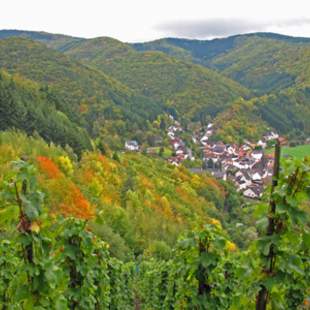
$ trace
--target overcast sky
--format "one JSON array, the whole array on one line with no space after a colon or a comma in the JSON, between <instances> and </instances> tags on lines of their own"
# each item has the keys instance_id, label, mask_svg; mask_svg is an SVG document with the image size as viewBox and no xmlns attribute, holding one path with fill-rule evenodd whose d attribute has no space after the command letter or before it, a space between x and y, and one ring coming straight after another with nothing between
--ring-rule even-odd
<instances>
[{"instance_id":1,"label":"overcast sky","mask_svg":"<svg viewBox=\"0 0 310 310\"><path fill-rule=\"evenodd\" d=\"M0 29L40 30L50 32L85 37L110 36L125 41L131 42L152 40L168 36L204 39L257 31L271 31L290 35L310 37L310 0L110 0L1 0L0 15Z\"/></svg>"}]
</instances>

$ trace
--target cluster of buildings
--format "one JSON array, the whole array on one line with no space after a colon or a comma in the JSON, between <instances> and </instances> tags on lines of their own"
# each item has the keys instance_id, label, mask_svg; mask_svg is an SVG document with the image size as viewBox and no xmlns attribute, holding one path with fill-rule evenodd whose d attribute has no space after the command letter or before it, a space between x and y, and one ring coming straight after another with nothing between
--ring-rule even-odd
<instances>
[{"instance_id":1,"label":"cluster of buildings","mask_svg":"<svg viewBox=\"0 0 310 310\"><path fill-rule=\"evenodd\" d=\"M200 146L203 151L203 167L194 169L198 173L207 170L215 177L224 180L230 180L235 184L238 191L248 198L259 199L263 192L265 185L269 183L272 177L274 160L273 155L266 154L264 150L270 145L272 141L279 138L278 134L274 132L268 132L256 143L252 143L248 141L241 145L233 144L225 144L222 142L212 142L210 138L213 134L213 124L209 123L204 132L195 133L192 137L193 142ZM173 151L173 156L168 158L168 162L177 166L187 159L194 160L191 149L187 147L185 143L180 136L183 130L179 122L170 117L173 121L167 130L170 144ZM125 145L125 149L129 151L139 151L138 141L126 141ZM157 148L148 148L147 153L152 155L152 150Z\"/></svg>"},{"instance_id":2,"label":"cluster of buildings","mask_svg":"<svg viewBox=\"0 0 310 310\"><path fill-rule=\"evenodd\" d=\"M199 132L193 135L192 139L195 144L202 144L200 145L205 146L207 143L210 137L212 136L213 132L213 124L211 123L209 123L205 132L204 132L201 136Z\"/></svg>"},{"instance_id":3,"label":"cluster of buildings","mask_svg":"<svg viewBox=\"0 0 310 310\"><path fill-rule=\"evenodd\" d=\"M279 138L277 134L273 132L269 132L264 135L261 140L254 144L246 141L243 145L239 146L235 144L225 144L222 142L209 142L207 138L199 141L203 146L203 155L204 169L209 170L211 174L220 179L226 180L230 179L236 186L237 190L241 192L246 198L259 199L261 196L265 185L269 183L272 177L274 160L273 155L266 154L264 150L269 141Z\"/></svg>"},{"instance_id":4,"label":"cluster of buildings","mask_svg":"<svg viewBox=\"0 0 310 310\"><path fill-rule=\"evenodd\" d=\"M194 158L192 154L192 150L186 146L185 142L179 137L179 135L183 130L179 122L178 121L174 121L173 125L169 126L168 129L167 134L170 140L170 144L172 149L174 153L174 156L170 157L168 160L169 163L177 166L181 164L183 161L187 159L194 160Z\"/></svg>"}]
</instances>

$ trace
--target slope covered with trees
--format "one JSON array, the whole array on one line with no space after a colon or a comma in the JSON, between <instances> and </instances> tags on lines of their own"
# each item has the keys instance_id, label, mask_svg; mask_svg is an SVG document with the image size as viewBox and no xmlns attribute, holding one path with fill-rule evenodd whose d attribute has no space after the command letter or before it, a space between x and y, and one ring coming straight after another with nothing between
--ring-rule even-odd
<instances>
[{"instance_id":1,"label":"slope covered with trees","mask_svg":"<svg viewBox=\"0 0 310 310\"><path fill-rule=\"evenodd\" d=\"M290 88L277 92L259 97L255 97L250 100L241 101L237 101L216 117L215 122L217 125L217 134L213 137L228 142L238 141L240 142L245 138L251 141L257 141L268 127L274 129L281 134L287 136L291 143L299 144L306 140L310 133L309 121L310 117L310 95L309 88L290 87Z\"/></svg>"},{"instance_id":2,"label":"slope covered with trees","mask_svg":"<svg viewBox=\"0 0 310 310\"><path fill-rule=\"evenodd\" d=\"M310 133L309 121L310 113L310 87L290 87L290 88L265 96L259 97L256 101L256 105L260 112L262 119L273 128L274 128L280 133L289 137L291 141L295 140L298 144L306 139Z\"/></svg>"},{"instance_id":3,"label":"slope covered with trees","mask_svg":"<svg viewBox=\"0 0 310 310\"><path fill-rule=\"evenodd\" d=\"M310 74L309 76L310 42L306 44L281 41L253 36L247 39L230 51L213 59L211 63L225 74L238 81L242 84L254 90L259 94L263 94L272 91L277 91L295 85L300 86L309 84Z\"/></svg>"},{"instance_id":4,"label":"slope covered with trees","mask_svg":"<svg viewBox=\"0 0 310 310\"><path fill-rule=\"evenodd\" d=\"M100 38L79 42L65 52L67 54L86 64L103 72L107 72L115 78L142 95L164 103L166 107L174 108L182 115L188 118L198 119L200 113L204 112L213 115L222 110L232 102L235 98L249 95L248 91L237 83L229 79L224 77L213 71L203 67L183 62L159 52L137 52L131 46L109 38Z\"/></svg>"},{"instance_id":5,"label":"slope covered with trees","mask_svg":"<svg viewBox=\"0 0 310 310\"><path fill-rule=\"evenodd\" d=\"M4 39L12 37L17 37L29 39L43 43L47 46L61 51L75 42L82 40L84 40L83 38L79 38L60 34L55 34L44 32L31 31L13 30L0 30L0 39Z\"/></svg>"},{"instance_id":6,"label":"slope covered with trees","mask_svg":"<svg viewBox=\"0 0 310 310\"><path fill-rule=\"evenodd\" d=\"M61 148L49 147L42 140L29 138L15 132L7 132L0 135L0 203L0 308L49 309L206 309L254 309L265 310L271 307L277 309L302 310L308 308L309 258L309 158L302 161L292 160L285 162L283 167L276 165L271 193L256 208L255 216L256 234L244 250L239 249L214 215L212 205L205 200L203 204L205 217L201 218L198 189L201 185L211 193L217 192L219 184L210 177L194 177L182 169L156 166L155 174L167 169L176 174L173 178L156 180L158 174L149 176L141 165L141 159L121 157L122 163L108 159L97 153L86 153L81 162L73 162ZM100 183L85 184L86 179L79 177L86 172L96 174L95 180L109 178L110 170L117 173L110 185L117 186L118 169L127 169L132 166L137 178L149 178L148 185L142 189L150 191L145 198L150 199L161 186L170 187L186 184L188 197L197 213L187 214L187 203L182 194L182 210L179 206L169 210L167 203L159 204L154 208L145 203L139 204L139 189L131 189L126 192L126 205L118 207L103 199L109 194L95 195ZM175 236L166 225L172 225L171 213L178 219L181 236L170 244L166 238ZM157 225L157 232L149 247L142 251L153 227L147 227L163 212ZM111 231L113 220L119 236ZM277 143L276 157L279 164L280 151ZM143 239L139 239L141 226L144 226ZM135 231L131 231L131 223L137 221ZM109 207L109 214L104 212L104 203ZM135 212L127 218L121 214L130 214L130 210ZM29 156L20 159L21 151ZM140 217L143 212L148 222ZM136 162L132 165L126 165L131 160ZM108 221L110 226L110 232L106 227ZM121 240L128 240L126 244L122 244ZM134 249L133 254L126 245ZM58 192L61 186L62 195Z\"/></svg>"},{"instance_id":7,"label":"slope covered with trees","mask_svg":"<svg viewBox=\"0 0 310 310\"><path fill-rule=\"evenodd\" d=\"M63 103L58 108L93 134L101 133L110 144L114 139L119 147L122 143L120 136L135 137L134 132L149 130L150 126L145 120L152 121L165 110L181 117L186 123L190 120L199 121L205 114L211 119L220 112L225 112L238 97L258 96L254 101L259 121L296 140L302 133L303 139L308 135L309 99L309 59L310 41L306 38L297 38L268 33L257 33L207 41L177 39L169 38L146 43L126 44L111 38L82 39L36 32L2 31L0 37L19 36L42 42L48 46L66 53L68 57L37 44L21 39L2 40L2 66L12 72L17 72L37 81L49 84L53 91L61 97ZM248 125L252 124L252 112L245 110L242 118ZM11 67L10 55L19 55L20 62ZM38 65L29 68L22 62L27 60ZM234 79L250 89L252 93L231 80ZM225 132L231 131L224 122L221 126ZM42 76L42 69L49 63L47 73ZM112 121L119 121L120 131L113 125ZM236 115L236 124L241 124L241 116ZM58 83L50 79L56 75ZM246 134L241 134L240 138L247 138ZM110 140L109 131L115 138ZM204 67L214 68L219 73ZM40 57L45 54L45 59Z\"/></svg>"},{"instance_id":8,"label":"slope covered with trees","mask_svg":"<svg viewBox=\"0 0 310 310\"><path fill-rule=\"evenodd\" d=\"M11 76L4 71L0 71L0 129L5 130L11 128L20 129L31 135L36 132L47 141L56 143L63 146L69 145L79 154L84 150L92 148L87 132L74 123L63 113L55 108L60 105L53 93L33 82L29 80L24 79L20 76Z\"/></svg>"},{"instance_id":9,"label":"slope covered with trees","mask_svg":"<svg viewBox=\"0 0 310 310\"><path fill-rule=\"evenodd\" d=\"M107 105L114 106L117 99L122 103L129 99L132 94L128 88L107 76L70 59L61 53L48 48L44 45L33 41L21 38L8 38L10 39L0 40L0 66L11 73L17 73L37 82L47 84L58 93L60 97L68 102L69 108L77 111L82 101L92 100L100 100Z\"/></svg>"},{"instance_id":10,"label":"slope covered with trees","mask_svg":"<svg viewBox=\"0 0 310 310\"><path fill-rule=\"evenodd\" d=\"M151 42L133 44L134 48L141 51L159 50L181 59L186 59L216 69L254 91L258 94L263 94L273 91L277 91L295 85L301 86L308 85L309 77L310 39L304 38L292 37L269 33L252 33L254 34L239 35L226 38L202 41L169 38ZM171 52L175 49L180 50L180 52Z\"/></svg>"},{"instance_id":11,"label":"slope covered with trees","mask_svg":"<svg viewBox=\"0 0 310 310\"><path fill-rule=\"evenodd\" d=\"M226 38L206 41L178 39L171 38L150 42L134 44L134 48L140 51L149 51L153 50L160 51L186 61L196 63L213 68L235 80L253 91L254 95L258 97L254 102L257 106L258 115L270 126L274 128L282 134L296 138L302 135L309 135L308 123L310 109L308 96L309 90L310 39L285 36L271 33L252 33L254 34L239 35ZM247 124L251 123L252 113L248 111ZM228 131L226 125L222 124L223 130ZM241 117L236 116L236 123L240 121ZM245 116L247 111L242 111Z\"/></svg>"},{"instance_id":12,"label":"slope covered with trees","mask_svg":"<svg viewBox=\"0 0 310 310\"><path fill-rule=\"evenodd\" d=\"M268 127L267 123L262 120L261 112L255 104L255 100L240 100L233 103L229 108L217 115L214 121L216 125L215 130L215 134L211 137L215 141L223 141L227 143L235 143L242 144L245 139L252 141L258 141L266 131L267 131Z\"/></svg>"},{"instance_id":13,"label":"slope covered with trees","mask_svg":"<svg viewBox=\"0 0 310 310\"><path fill-rule=\"evenodd\" d=\"M252 41L257 41L258 44L264 42L273 42L276 46L281 47L281 44L288 44L297 47L297 46L304 47L310 45L310 39L308 38L286 36L274 33L251 33L249 34L237 35L223 38L208 40L196 40L176 38L166 38L149 42L131 44L135 49L141 51L148 51L155 50L164 52L170 55L184 60L185 59L189 61L212 67L218 58L225 57L236 52L240 48L242 48Z\"/></svg>"},{"instance_id":14,"label":"slope covered with trees","mask_svg":"<svg viewBox=\"0 0 310 310\"><path fill-rule=\"evenodd\" d=\"M240 217L234 207L241 200L232 187L217 181L212 177L207 175L198 176L192 174L185 168L171 166L160 160L137 154L102 155L98 152L88 152L83 154L80 160L71 152L55 146L48 146L42 139L26 137L23 133L11 132L0 132L0 176L6 175L11 169L10 162L21 158L25 158L36 167L40 185L46 196L46 202L50 213L61 214L89 220L94 231L111 244L111 251L118 257L125 259L134 254L168 255L179 234L199 223L203 223L212 218L225 219L225 215L221 211L225 208L234 210L236 219Z\"/></svg>"},{"instance_id":15,"label":"slope covered with trees","mask_svg":"<svg viewBox=\"0 0 310 310\"><path fill-rule=\"evenodd\" d=\"M146 130L149 121L153 121L163 110L161 105L147 98L135 94L135 92L114 79L95 69L86 66L72 59L57 51L48 48L44 45L24 38L9 38L0 41L0 66L12 74L18 74L40 84L42 88L46 88L53 93L56 98L56 108L66 114L68 118L87 129L91 135L98 135L100 131L105 138L110 134L115 136L122 141L126 138L131 137L139 130ZM110 123L116 121L120 123L118 127Z\"/></svg>"}]
</instances>

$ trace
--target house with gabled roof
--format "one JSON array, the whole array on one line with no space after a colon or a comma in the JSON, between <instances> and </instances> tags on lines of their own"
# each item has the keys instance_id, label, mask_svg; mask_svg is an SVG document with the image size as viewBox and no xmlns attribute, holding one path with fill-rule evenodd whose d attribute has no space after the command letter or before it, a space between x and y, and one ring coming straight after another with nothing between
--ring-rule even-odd
<instances>
[{"instance_id":1,"label":"house with gabled roof","mask_svg":"<svg viewBox=\"0 0 310 310\"><path fill-rule=\"evenodd\" d=\"M260 186L250 186L252 187L248 187L243 193L244 196L248 198L255 199L259 199L262 195L263 188Z\"/></svg>"},{"instance_id":2,"label":"house with gabled roof","mask_svg":"<svg viewBox=\"0 0 310 310\"><path fill-rule=\"evenodd\" d=\"M126 141L125 144L125 149L129 151L138 151L139 149L139 145L137 141L135 140L129 140L131 141Z\"/></svg>"}]
</instances>

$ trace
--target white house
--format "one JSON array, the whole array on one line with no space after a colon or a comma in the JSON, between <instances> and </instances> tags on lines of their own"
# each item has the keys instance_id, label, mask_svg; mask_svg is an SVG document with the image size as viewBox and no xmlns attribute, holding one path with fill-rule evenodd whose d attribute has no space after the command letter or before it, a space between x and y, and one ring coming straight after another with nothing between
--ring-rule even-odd
<instances>
[{"instance_id":1,"label":"white house","mask_svg":"<svg viewBox=\"0 0 310 310\"><path fill-rule=\"evenodd\" d=\"M263 149L266 148L267 144L267 143L261 140L260 139L257 143L257 145L263 148Z\"/></svg>"},{"instance_id":2,"label":"white house","mask_svg":"<svg viewBox=\"0 0 310 310\"><path fill-rule=\"evenodd\" d=\"M274 140L280 137L279 136L277 133L276 133L272 131L267 133L264 135L264 137L267 141Z\"/></svg>"},{"instance_id":3,"label":"white house","mask_svg":"<svg viewBox=\"0 0 310 310\"><path fill-rule=\"evenodd\" d=\"M204 135L200 140L201 144L205 146L206 145L207 145L208 140L208 136Z\"/></svg>"},{"instance_id":4,"label":"white house","mask_svg":"<svg viewBox=\"0 0 310 310\"><path fill-rule=\"evenodd\" d=\"M178 148L175 153L177 154L175 155L185 154L185 150L182 148Z\"/></svg>"},{"instance_id":5,"label":"white house","mask_svg":"<svg viewBox=\"0 0 310 310\"><path fill-rule=\"evenodd\" d=\"M254 181L261 181L262 180L262 176L257 172L253 174L252 179Z\"/></svg>"},{"instance_id":6,"label":"white house","mask_svg":"<svg viewBox=\"0 0 310 310\"><path fill-rule=\"evenodd\" d=\"M258 196L256 193L255 193L253 189L249 188L247 188L243 193L244 196L250 198L254 199L259 197Z\"/></svg>"},{"instance_id":7,"label":"white house","mask_svg":"<svg viewBox=\"0 0 310 310\"><path fill-rule=\"evenodd\" d=\"M251 155L255 160L259 161L261 160L263 156L263 152L258 150L254 150L251 154Z\"/></svg>"},{"instance_id":8,"label":"white house","mask_svg":"<svg viewBox=\"0 0 310 310\"><path fill-rule=\"evenodd\" d=\"M175 137L175 136L174 132L170 131L168 131L168 136L172 139L176 138Z\"/></svg>"},{"instance_id":9,"label":"white house","mask_svg":"<svg viewBox=\"0 0 310 310\"><path fill-rule=\"evenodd\" d=\"M139 149L139 145L137 141L133 140L129 141L126 141L125 144L125 149L131 151L138 151Z\"/></svg>"}]
</instances>

